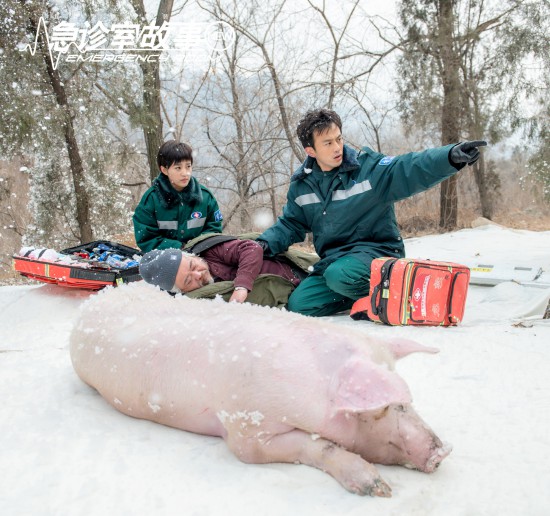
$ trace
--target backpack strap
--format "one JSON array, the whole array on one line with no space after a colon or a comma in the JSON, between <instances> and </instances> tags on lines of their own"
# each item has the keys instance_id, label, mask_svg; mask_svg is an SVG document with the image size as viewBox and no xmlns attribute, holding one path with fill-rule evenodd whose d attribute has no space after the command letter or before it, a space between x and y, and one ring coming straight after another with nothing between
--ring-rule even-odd
<instances>
[{"instance_id":1,"label":"backpack strap","mask_svg":"<svg viewBox=\"0 0 550 516\"><path fill-rule=\"evenodd\" d=\"M388 292L390 281L391 273L394 265L397 260L396 258L392 259L388 259L382 266L380 270L381 278L379 283L374 288L371 297L371 308L374 315L379 317L380 320L386 324L390 324L387 316Z\"/></svg>"},{"instance_id":2,"label":"backpack strap","mask_svg":"<svg viewBox=\"0 0 550 516\"><path fill-rule=\"evenodd\" d=\"M199 255L203 252L221 243L239 239L237 237L229 235L224 235L220 234L218 235L214 235L204 239L196 243L196 244L184 247L184 251Z\"/></svg>"}]
</instances>

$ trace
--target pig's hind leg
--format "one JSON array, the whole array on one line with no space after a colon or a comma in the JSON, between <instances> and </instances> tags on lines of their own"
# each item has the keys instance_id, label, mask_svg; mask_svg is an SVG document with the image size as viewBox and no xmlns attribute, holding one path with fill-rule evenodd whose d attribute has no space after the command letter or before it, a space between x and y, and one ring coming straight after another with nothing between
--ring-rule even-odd
<instances>
[{"instance_id":1,"label":"pig's hind leg","mask_svg":"<svg viewBox=\"0 0 550 516\"><path fill-rule=\"evenodd\" d=\"M227 444L239 459L247 463L295 463L308 465L322 470L330 474L350 492L362 495L391 497L391 488L380 476L376 468L358 455L348 451L332 442L300 430L295 429L284 433L269 436L260 440L257 436L236 435L230 432L226 437Z\"/></svg>"}]
</instances>

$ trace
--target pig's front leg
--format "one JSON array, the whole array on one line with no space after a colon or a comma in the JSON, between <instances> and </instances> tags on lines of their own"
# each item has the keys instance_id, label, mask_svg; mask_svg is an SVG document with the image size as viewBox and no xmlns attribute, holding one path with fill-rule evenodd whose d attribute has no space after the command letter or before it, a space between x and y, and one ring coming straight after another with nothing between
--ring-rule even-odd
<instances>
[{"instance_id":1,"label":"pig's front leg","mask_svg":"<svg viewBox=\"0 0 550 516\"><path fill-rule=\"evenodd\" d=\"M329 473L349 491L356 494L386 497L391 497L391 488L381 477L374 466L356 454L348 451L332 442L322 438L315 438L310 434L298 429L294 429L285 433L274 435L260 441L256 436L236 435L229 433L226 437L227 444L239 459L248 463L299 463L315 467Z\"/></svg>"}]
</instances>

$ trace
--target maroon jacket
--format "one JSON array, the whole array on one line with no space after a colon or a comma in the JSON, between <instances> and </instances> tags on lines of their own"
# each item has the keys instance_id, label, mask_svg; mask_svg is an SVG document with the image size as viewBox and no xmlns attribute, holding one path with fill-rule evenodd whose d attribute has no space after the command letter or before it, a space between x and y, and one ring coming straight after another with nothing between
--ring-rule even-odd
<instances>
[{"instance_id":1,"label":"maroon jacket","mask_svg":"<svg viewBox=\"0 0 550 516\"><path fill-rule=\"evenodd\" d=\"M251 240L240 240L236 239L216 245L201 253L201 257L207 262L211 273L215 281L228 280L233 280L236 287L243 287L250 291L256 278L260 274L275 274L287 279L297 286L301 280L294 274L290 265L273 259L264 259L262 246Z\"/></svg>"}]
</instances>

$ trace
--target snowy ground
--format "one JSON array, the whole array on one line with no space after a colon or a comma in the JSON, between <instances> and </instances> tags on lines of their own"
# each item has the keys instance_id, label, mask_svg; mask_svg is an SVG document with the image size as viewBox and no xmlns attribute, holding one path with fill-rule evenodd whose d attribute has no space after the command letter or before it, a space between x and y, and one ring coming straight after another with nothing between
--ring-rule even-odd
<instances>
[{"instance_id":1,"label":"snowy ground","mask_svg":"<svg viewBox=\"0 0 550 516\"><path fill-rule=\"evenodd\" d=\"M195 435L122 415L78 379L72 368L68 350L69 335L81 305L92 293L45 285L0 287L0 396L2 400L0 454L0 515L184 514L189 515L364 515L548 515L550 510L550 321L540 318L550 295L550 288L525 287L511 282L493 287L470 286L464 323L454 328L387 327L339 316L332 319L338 324L353 325L378 336L406 336L441 349L440 355L414 355L399 362L397 369L411 387L417 411L454 450L434 474L428 475L398 467L379 466L380 473L393 488L392 499L364 498L347 493L332 477L310 467L280 464L246 465L239 462L220 439ZM550 232L537 233L486 226L475 229L408 240L408 256L470 263L475 260L544 267L543 280L550 282Z\"/></svg>"}]
</instances>

